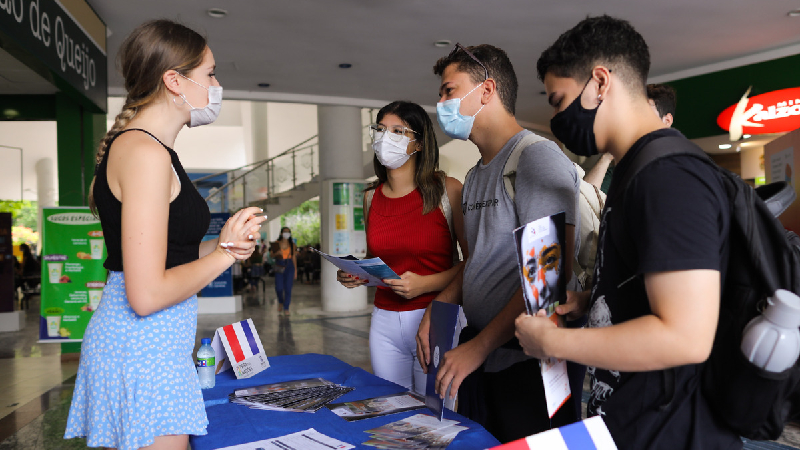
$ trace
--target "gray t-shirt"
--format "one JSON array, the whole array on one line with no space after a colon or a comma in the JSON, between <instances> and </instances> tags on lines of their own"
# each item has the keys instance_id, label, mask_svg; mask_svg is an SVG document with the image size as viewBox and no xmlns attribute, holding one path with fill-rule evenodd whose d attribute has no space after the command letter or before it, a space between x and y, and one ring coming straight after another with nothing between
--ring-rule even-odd
<instances>
[{"instance_id":1,"label":"gray t-shirt","mask_svg":"<svg viewBox=\"0 0 800 450\"><path fill-rule=\"evenodd\" d=\"M511 138L492 161L485 165L479 160L465 181L462 193L462 209L466 236L470 255L466 262L463 285L463 308L469 325L482 330L502 309L521 285L513 236L513 230L534 220L565 211L566 223L576 227L576 254L579 247L578 239L579 217L576 213L580 182L573 164L554 142L547 140L536 142L521 151L515 183L515 202L510 198L504 186L503 170L515 144L531 131L523 130ZM491 372L499 371L528 358L521 350L499 348L487 357L485 370Z\"/></svg>"}]
</instances>

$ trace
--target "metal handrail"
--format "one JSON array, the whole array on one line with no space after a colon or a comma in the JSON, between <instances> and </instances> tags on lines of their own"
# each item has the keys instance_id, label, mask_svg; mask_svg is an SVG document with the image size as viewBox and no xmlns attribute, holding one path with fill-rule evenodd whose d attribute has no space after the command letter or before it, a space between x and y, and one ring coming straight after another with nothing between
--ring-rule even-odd
<instances>
[{"instance_id":1,"label":"metal handrail","mask_svg":"<svg viewBox=\"0 0 800 450\"><path fill-rule=\"evenodd\" d=\"M196 186L201 182L222 175L234 174L233 178L208 195L204 200L208 201L216 196L221 196L224 202L227 196L226 190L241 180L242 184L242 204L247 205L247 176L256 171L266 166L266 174L267 200L275 195L276 187L275 162L280 158L291 155L291 188L297 188L298 179L303 175L298 173L297 166L298 152L310 150L311 162L309 175L312 180L315 176L314 170L315 162L314 147L320 145L316 143L305 145L319 137L314 135L278 154L268 158L246 164L236 168L218 172L195 179L191 182ZM239 175L235 175L238 171L245 171ZM283 183L285 179L277 182ZM320 157L317 152L316 158Z\"/></svg>"}]
</instances>

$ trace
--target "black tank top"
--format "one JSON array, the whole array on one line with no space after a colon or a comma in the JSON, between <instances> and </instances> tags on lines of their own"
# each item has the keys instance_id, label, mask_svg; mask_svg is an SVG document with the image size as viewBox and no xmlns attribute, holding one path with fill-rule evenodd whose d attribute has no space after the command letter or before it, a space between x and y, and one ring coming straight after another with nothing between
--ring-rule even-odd
<instances>
[{"instance_id":1,"label":"black tank top","mask_svg":"<svg viewBox=\"0 0 800 450\"><path fill-rule=\"evenodd\" d=\"M112 144L122 133L134 130L142 131L155 139L169 152L174 170L180 182L180 193L170 204L169 209L167 257L165 268L167 269L194 261L199 258L199 245L206 233L210 222L210 214L207 204L193 185L182 166L176 153L148 132L140 129L128 129L120 132L112 138L101 161L95 168L95 179L93 195L100 219L108 255L103 267L112 271L123 271L121 239L121 219L122 203L114 196L109 187L107 177L107 163Z\"/></svg>"}]
</instances>

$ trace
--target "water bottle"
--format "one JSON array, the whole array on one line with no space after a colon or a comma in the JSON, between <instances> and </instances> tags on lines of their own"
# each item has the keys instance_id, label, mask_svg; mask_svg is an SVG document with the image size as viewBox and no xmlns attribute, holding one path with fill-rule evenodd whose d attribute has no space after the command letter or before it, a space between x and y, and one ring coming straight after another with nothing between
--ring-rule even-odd
<instances>
[{"instance_id":1,"label":"water bottle","mask_svg":"<svg viewBox=\"0 0 800 450\"><path fill-rule=\"evenodd\" d=\"M207 389L215 387L215 353L211 345L211 340L208 338L201 338L201 345L197 352L197 369L199 378L199 382L201 389Z\"/></svg>"},{"instance_id":2,"label":"water bottle","mask_svg":"<svg viewBox=\"0 0 800 450\"><path fill-rule=\"evenodd\" d=\"M767 307L762 314L751 320L744 329L741 348L745 357L756 366L770 372L779 373L793 366L800 355L800 298L792 292L784 290L777 290L774 297L769 298Z\"/></svg>"}]
</instances>

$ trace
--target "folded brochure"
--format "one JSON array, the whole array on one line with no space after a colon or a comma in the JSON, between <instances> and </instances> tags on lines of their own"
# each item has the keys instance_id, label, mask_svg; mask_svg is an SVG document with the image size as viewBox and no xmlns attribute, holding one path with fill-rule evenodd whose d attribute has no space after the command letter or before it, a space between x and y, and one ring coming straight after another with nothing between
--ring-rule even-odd
<instances>
[{"instance_id":1,"label":"folded brochure","mask_svg":"<svg viewBox=\"0 0 800 450\"><path fill-rule=\"evenodd\" d=\"M424 401L418 394L411 392L387 395L356 401L332 404L326 406L335 414L348 421L353 421L418 409L426 407Z\"/></svg>"},{"instance_id":2,"label":"folded brochure","mask_svg":"<svg viewBox=\"0 0 800 450\"><path fill-rule=\"evenodd\" d=\"M459 305L437 301L431 303L431 316L429 338L429 346L431 358L426 381L426 391L425 404L442 420L444 412L444 400L436 393L435 384L440 362L445 353L453 347L453 339L459 311ZM449 389L444 394L449 395Z\"/></svg>"},{"instance_id":3,"label":"folded brochure","mask_svg":"<svg viewBox=\"0 0 800 450\"><path fill-rule=\"evenodd\" d=\"M314 378L275 383L237 390L228 396L231 402L255 409L300 412L315 412L340 396L355 389L355 388L338 385L321 378Z\"/></svg>"},{"instance_id":4,"label":"folded brochure","mask_svg":"<svg viewBox=\"0 0 800 450\"><path fill-rule=\"evenodd\" d=\"M343 271L355 276L368 280L367 286L377 286L388 287L382 280L387 279L400 279L400 277L387 265L379 258L373 258L360 260L352 256L338 257L330 255L315 249L314 250L327 260Z\"/></svg>"},{"instance_id":5,"label":"folded brochure","mask_svg":"<svg viewBox=\"0 0 800 450\"><path fill-rule=\"evenodd\" d=\"M555 313L555 307L566 301L566 281L571 274L565 273L565 259L573 257L564 253L566 248L565 229L565 213L562 212L530 222L514 231L519 271L527 314L534 315L543 308L553 322L558 325L558 317ZM558 410L569 398L571 394L565 361L553 357L540 361L548 414L551 419Z\"/></svg>"}]
</instances>

